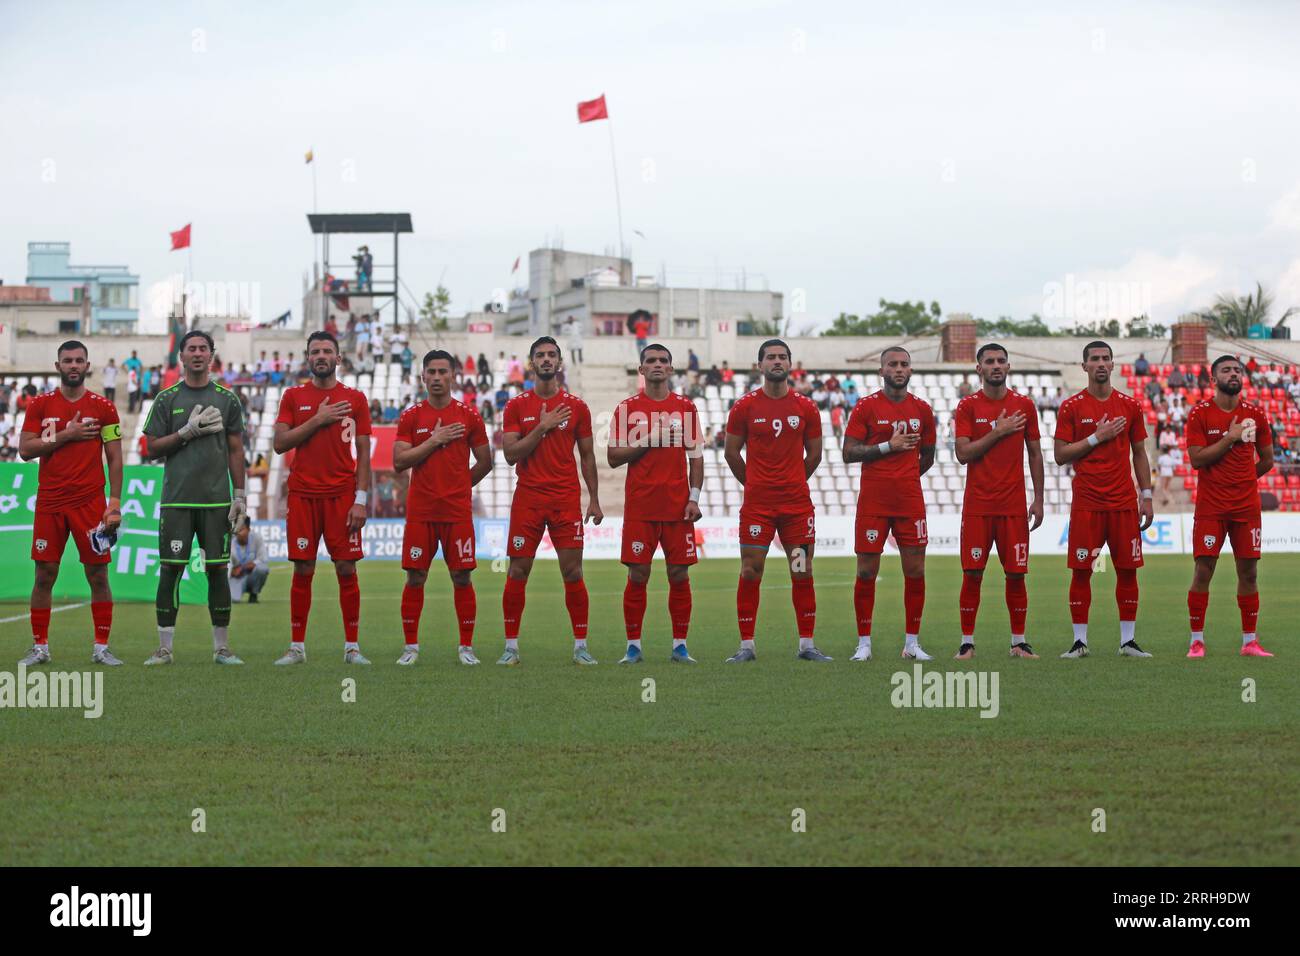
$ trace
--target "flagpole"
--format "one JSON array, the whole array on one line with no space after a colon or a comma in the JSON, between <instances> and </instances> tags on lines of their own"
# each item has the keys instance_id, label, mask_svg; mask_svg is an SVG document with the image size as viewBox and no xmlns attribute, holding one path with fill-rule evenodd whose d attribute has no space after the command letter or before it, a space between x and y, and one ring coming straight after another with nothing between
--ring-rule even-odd
<instances>
[{"instance_id":1,"label":"flagpole","mask_svg":"<svg viewBox=\"0 0 1300 956\"><path fill-rule=\"evenodd\" d=\"M623 226L621 210L621 198L617 170L616 154L612 126L612 120L606 115L606 120L609 133L611 148L611 159L613 170L616 195L616 206L618 222L619 244L620 259L625 258L625 248L623 236Z\"/></svg>"}]
</instances>

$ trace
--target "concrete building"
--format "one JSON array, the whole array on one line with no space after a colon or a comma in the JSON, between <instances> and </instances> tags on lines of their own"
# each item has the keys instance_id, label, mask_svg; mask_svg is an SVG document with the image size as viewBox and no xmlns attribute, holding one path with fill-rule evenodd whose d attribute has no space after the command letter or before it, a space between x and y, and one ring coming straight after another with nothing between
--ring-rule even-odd
<instances>
[{"instance_id":1,"label":"concrete building","mask_svg":"<svg viewBox=\"0 0 1300 956\"><path fill-rule=\"evenodd\" d=\"M81 304L88 301L90 310L90 327L87 334L135 334L138 322L138 296L139 276L131 273L127 266L109 265L72 265L69 242L29 242L28 247L27 285L48 288L53 302Z\"/></svg>"},{"instance_id":2,"label":"concrete building","mask_svg":"<svg viewBox=\"0 0 1300 956\"><path fill-rule=\"evenodd\" d=\"M654 277L633 277L631 260L555 249L533 249L529 254L529 288L516 290L506 312L503 332L518 335L560 334L569 318L577 318L587 338L628 335L627 316L640 309L650 313L652 337L708 338L711 330L720 323L746 335L755 321L783 320L783 294L769 291L662 287Z\"/></svg>"},{"instance_id":3,"label":"concrete building","mask_svg":"<svg viewBox=\"0 0 1300 956\"><path fill-rule=\"evenodd\" d=\"M48 288L28 286L11 286L0 284L0 336L9 330L18 335L37 335L73 337L84 334L89 320L89 307L84 303L59 302L53 301Z\"/></svg>"}]
</instances>

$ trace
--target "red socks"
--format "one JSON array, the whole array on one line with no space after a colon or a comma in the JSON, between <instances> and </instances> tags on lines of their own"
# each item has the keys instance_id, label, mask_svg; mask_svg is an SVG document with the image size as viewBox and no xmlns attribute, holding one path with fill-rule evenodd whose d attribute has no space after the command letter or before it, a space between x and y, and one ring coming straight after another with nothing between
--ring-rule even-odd
<instances>
[{"instance_id":1,"label":"red socks","mask_svg":"<svg viewBox=\"0 0 1300 956\"><path fill-rule=\"evenodd\" d=\"M518 638L525 601L526 580L507 577L504 588L502 601L505 639L509 640Z\"/></svg>"},{"instance_id":2,"label":"red socks","mask_svg":"<svg viewBox=\"0 0 1300 956\"><path fill-rule=\"evenodd\" d=\"M305 641L305 633L312 600L312 583L313 575L300 574L295 572L292 577L290 596L291 622L291 641L296 643Z\"/></svg>"},{"instance_id":3,"label":"red socks","mask_svg":"<svg viewBox=\"0 0 1300 956\"><path fill-rule=\"evenodd\" d=\"M565 582L565 600L572 626L574 640L585 640L587 635L589 612L589 599L584 580L579 580L575 582Z\"/></svg>"},{"instance_id":4,"label":"red socks","mask_svg":"<svg viewBox=\"0 0 1300 956\"><path fill-rule=\"evenodd\" d=\"M864 637L871 635L872 619L874 606L876 583L876 578L866 579L857 576L855 580L854 593L854 608L857 621L858 635Z\"/></svg>"},{"instance_id":5,"label":"red socks","mask_svg":"<svg viewBox=\"0 0 1300 956\"><path fill-rule=\"evenodd\" d=\"M925 581L923 577L915 578L905 577L904 585L905 634L919 635L923 609L925 600Z\"/></svg>"},{"instance_id":6,"label":"red socks","mask_svg":"<svg viewBox=\"0 0 1300 956\"><path fill-rule=\"evenodd\" d=\"M1074 569L1069 587L1069 602L1072 624L1084 624L1088 622L1091 598L1090 578L1092 573L1090 569Z\"/></svg>"},{"instance_id":7,"label":"red socks","mask_svg":"<svg viewBox=\"0 0 1300 956\"><path fill-rule=\"evenodd\" d=\"M1117 569L1115 595L1118 607L1119 621L1135 621L1138 609L1139 589L1136 569Z\"/></svg>"},{"instance_id":8,"label":"red socks","mask_svg":"<svg viewBox=\"0 0 1300 956\"><path fill-rule=\"evenodd\" d=\"M1243 635L1257 633L1257 623L1259 611L1259 593L1255 592L1250 594L1237 594L1237 603L1240 611L1242 631Z\"/></svg>"},{"instance_id":9,"label":"red socks","mask_svg":"<svg viewBox=\"0 0 1300 956\"><path fill-rule=\"evenodd\" d=\"M113 611L113 604L110 600L106 602L91 602L92 619L94 626L94 642L98 645L104 645L108 643L112 625Z\"/></svg>"},{"instance_id":10,"label":"red socks","mask_svg":"<svg viewBox=\"0 0 1300 956\"><path fill-rule=\"evenodd\" d=\"M642 582L635 582L629 578L626 583L623 598L623 611L627 640L640 640L642 628L647 605L646 583Z\"/></svg>"},{"instance_id":11,"label":"red socks","mask_svg":"<svg viewBox=\"0 0 1300 956\"><path fill-rule=\"evenodd\" d=\"M403 588L400 607L402 627L406 645L418 644L419 621L424 603L424 591L423 586L416 587L408 584Z\"/></svg>"},{"instance_id":12,"label":"red socks","mask_svg":"<svg viewBox=\"0 0 1300 956\"><path fill-rule=\"evenodd\" d=\"M1027 592L1025 579L1021 577L1016 578L1008 577L1005 581L1005 597L1010 619L1010 633L1015 636L1023 636L1025 632L1027 613Z\"/></svg>"},{"instance_id":13,"label":"red socks","mask_svg":"<svg viewBox=\"0 0 1300 956\"><path fill-rule=\"evenodd\" d=\"M1209 592L1198 592L1189 590L1187 597L1190 629L1191 633L1203 633L1209 600Z\"/></svg>"},{"instance_id":14,"label":"red socks","mask_svg":"<svg viewBox=\"0 0 1300 956\"><path fill-rule=\"evenodd\" d=\"M345 642L354 643L358 642L360 604L361 598L359 584L356 573L348 575L337 574L339 589L339 598L342 615Z\"/></svg>"},{"instance_id":15,"label":"red socks","mask_svg":"<svg viewBox=\"0 0 1300 956\"><path fill-rule=\"evenodd\" d=\"M472 583L461 587L453 586L453 596L459 631L459 642L461 646L471 646L476 622L477 603L475 590Z\"/></svg>"},{"instance_id":16,"label":"red socks","mask_svg":"<svg viewBox=\"0 0 1300 956\"><path fill-rule=\"evenodd\" d=\"M816 601L813 578L810 576L801 578L792 578L792 586L791 595L796 618L797 633L800 638L813 638L816 616Z\"/></svg>"},{"instance_id":17,"label":"red socks","mask_svg":"<svg viewBox=\"0 0 1300 956\"><path fill-rule=\"evenodd\" d=\"M959 596L959 609L960 629L963 640L973 639L981 595L982 578L963 573Z\"/></svg>"},{"instance_id":18,"label":"red socks","mask_svg":"<svg viewBox=\"0 0 1300 956\"><path fill-rule=\"evenodd\" d=\"M760 595L759 590L760 582L756 580L749 580L741 576L739 580L737 592L737 614L741 640L753 640L755 631L757 613Z\"/></svg>"},{"instance_id":19,"label":"red socks","mask_svg":"<svg viewBox=\"0 0 1300 956\"><path fill-rule=\"evenodd\" d=\"M680 581L670 581L668 603L669 611L672 627L672 636L674 640L686 640L689 629L692 611L692 593L689 579Z\"/></svg>"},{"instance_id":20,"label":"red socks","mask_svg":"<svg viewBox=\"0 0 1300 956\"><path fill-rule=\"evenodd\" d=\"M32 607L30 611L31 626L35 644L44 645L48 643L48 633L51 611L50 607L40 608Z\"/></svg>"}]
</instances>

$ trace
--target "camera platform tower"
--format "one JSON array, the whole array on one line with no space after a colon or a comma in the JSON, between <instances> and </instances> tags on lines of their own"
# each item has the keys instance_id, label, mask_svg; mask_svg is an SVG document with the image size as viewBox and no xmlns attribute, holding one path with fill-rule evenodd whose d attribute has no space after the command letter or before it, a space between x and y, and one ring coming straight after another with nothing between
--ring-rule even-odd
<instances>
[{"instance_id":1,"label":"camera platform tower","mask_svg":"<svg viewBox=\"0 0 1300 956\"><path fill-rule=\"evenodd\" d=\"M394 328L400 325L399 294L401 288L399 268L399 236L414 232L410 213L314 213L307 216L313 234L321 235L322 245L319 322L322 326L331 313L373 313L383 322L381 311L390 304L393 312L388 320ZM331 236L392 237L391 261L383 262L372 253L374 261L366 283L362 285L360 264L361 244L344 259L331 263Z\"/></svg>"}]
</instances>

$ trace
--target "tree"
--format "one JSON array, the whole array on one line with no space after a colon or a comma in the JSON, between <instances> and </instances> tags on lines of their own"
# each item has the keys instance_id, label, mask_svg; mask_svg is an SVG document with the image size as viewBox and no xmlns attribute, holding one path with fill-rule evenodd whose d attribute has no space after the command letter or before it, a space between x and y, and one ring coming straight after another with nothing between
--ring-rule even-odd
<instances>
[{"instance_id":1,"label":"tree","mask_svg":"<svg viewBox=\"0 0 1300 956\"><path fill-rule=\"evenodd\" d=\"M1274 297L1262 289L1262 284L1257 282L1256 292L1241 296L1220 293L1211 309L1198 313L1199 317L1206 321L1221 335L1228 337L1247 337L1251 326L1280 324L1300 310L1295 307L1289 308L1274 324L1268 320L1274 304Z\"/></svg>"},{"instance_id":2,"label":"tree","mask_svg":"<svg viewBox=\"0 0 1300 956\"><path fill-rule=\"evenodd\" d=\"M1125 323L1124 332L1125 337L1134 338L1165 338L1169 332L1167 325L1152 322L1149 316L1144 314L1130 319Z\"/></svg>"},{"instance_id":3,"label":"tree","mask_svg":"<svg viewBox=\"0 0 1300 956\"><path fill-rule=\"evenodd\" d=\"M426 293L424 301L419 310L421 327L427 328L435 331L445 331L448 327L448 321L451 299L450 293L446 287L440 284L437 288L435 293Z\"/></svg>"},{"instance_id":4,"label":"tree","mask_svg":"<svg viewBox=\"0 0 1300 956\"><path fill-rule=\"evenodd\" d=\"M783 322L780 318L755 318L752 313L747 313L746 318L737 323L737 334L742 335L759 336L767 338L783 337L788 334L789 324L788 319Z\"/></svg>"},{"instance_id":5,"label":"tree","mask_svg":"<svg viewBox=\"0 0 1300 956\"><path fill-rule=\"evenodd\" d=\"M1119 338L1121 334L1120 323L1118 319L1111 319L1107 320L1100 320L1090 323L1081 323L1076 325L1070 334L1076 337L1103 338Z\"/></svg>"},{"instance_id":6,"label":"tree","mask_svg":"<svg viewBox=\"0 0 1300 956\"><path fill-rule=\"evenodd\" d=\"M831 328L822 333L827 336L917 336L937 330L942 312L938 302L931 302L928 307L920 300L914 303L905 302L891 302L881 298L879 302L879 312L861 318L842 312L834 321Z\"/></svg>"},{"instance_id":7,"label":"tree","mask_svg":"<svg viewBox=\"0 0 1300 956\"><path fill-rule=\"evenodd\" d=\"M1027 320L1016 320L1008 316L1000 316L996 321L977 319L977 335L982 338L995 336L1002 337L1048 337L1058 334L1049 327L1038 314L1034 314Z\"/></svg>"}]
</instances>

